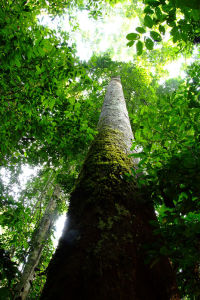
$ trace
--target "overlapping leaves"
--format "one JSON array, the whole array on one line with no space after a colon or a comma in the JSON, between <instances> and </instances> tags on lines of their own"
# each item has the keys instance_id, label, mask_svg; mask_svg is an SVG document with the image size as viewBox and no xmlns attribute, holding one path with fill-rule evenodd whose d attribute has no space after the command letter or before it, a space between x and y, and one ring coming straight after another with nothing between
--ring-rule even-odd
<instances>
[{"instance_id":1,"label":"overlapping leaves","mask_svg":"<svg viewBox=\"0 0 200 300\"><path fill-rule=\"evenodd\" d=\"M139 185L146 189L149 196L155 204L158 212L161 229L161 233L165 236L166 242L165 250L161 250L162 254L167 254L173 261L177 274L178 281L182 295L191 297L199 295L199 272L196 267L199 263L199 237L200 231L199 198L200 162L199 153L200 149L199 144L200 133L199 126L200 119L199 104L199 63L194 63L188 70L188 76L186 80L175 83L171 80L171 90L169 87L158 90L157 100L151 101L145 106L141 106L140 110L134 117L135 137L136 141L133 147L137 146L142 149L142 153L132 154L135 156L140 157L139 168L136 172L141 174L138 180Z\"/></svg>"},{"instance_id":2,"label":"overlapping leaves","mask_svg":"<svg viewBox=\"0 0 200 300\"><path fill-rule=\"evenodd\" d=\"M155 43L158 43L162 41L164 36L167 28L170 32L170 35L174 43L177 43L181 51L190 50L196 45L200 43L200 32L199 28L200 20L200 7L198 1L194 0L195 1L164 1L144 0L145 7L143 13L144 13L143 22L143 27L138 27L140 28L139 32L136 27L136 31L140 33L139 37L137 33L131 33L126 36L130 40L127 46L132 46L136 40L135 35L137 34L137 39L143 40L144 44L147 50L152 50ZM141 46L138 51L139 40L136 44L137 55L142 55Z\"/></svg>"}]
</instances>

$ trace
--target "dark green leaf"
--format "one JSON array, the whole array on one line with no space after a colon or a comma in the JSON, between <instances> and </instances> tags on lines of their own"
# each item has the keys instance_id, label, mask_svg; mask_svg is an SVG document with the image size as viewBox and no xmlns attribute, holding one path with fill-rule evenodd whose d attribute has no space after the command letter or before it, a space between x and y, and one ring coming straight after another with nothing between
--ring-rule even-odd
<instances>
[{"instance_id":1,"label":"dark green leaf","mask_svg":"<svg viewBox=\"0 0 200 300\"><path fill-rule=\"evenodd\" d=\"M165 27L161 25L159 25L159 29L160 33L162 33L164 36L165 32Z\"/></svg>"},{"instance_id":2,"label":"dark green leaf","mask_svg":"<svg viewBox=\"0 0 200 300\"><path fill-rule=\"evenodd\" d=\"M149 15L145 15L144 20L144 25L150 28L152 28L154 24L154 22L150 16Z\"/></svg>"},{"instance_id":3,"label":"dark green leaf","mask_svg":"<svg viewBox=\"0 0 200 300\"><path fill-rule=\"evenodd\" d=\"M153 39L154 41L159 42L163 39L162 38L160 34L154 31L150 31L150 35Z\"/></svg>"},{"instance_id":4,"label":"dark green leaf","mask_svg":"<svg viewBox=\"0 0 200 300\"><path fill-rule=\"evenodd\" d=\"M170 32L173 37L173 42L176 43L180 37L180 33L179 32L178 27L173 27L171 31Z\"/></svg>"},{"instance_id":5,"label":"dark green leaf","mask_svg":"<svg viewBox=\"0 0 200 300\"><path fill-rule=\"evenodd\" d=\"M171 10L171 5L169 5L165 4L167 5L162 5L162 10L167 13Z\"/></svg>"},{"instance_id":6,"label":"dark green leaf","mask_svg":"<svg viewBox=\"0 0 200 300\"><path fill-rule=\"evenodd\" d=\"M144 13L147 14L152 14L155 12L149 7L151 6L147 6L146 8L145 6Z\"/></svg>"},{"instance_id":7,"label":"dark green leaf","mask_svg":"<svg viewBox=\"0 0 200 300\"><path fill-rule=\"evenodd\" d=\"M147 4L151 5L151 7L156 7L160 5L160 2L159 1L151 0L147 0Z\"/></svg>"},{"instance_id":8,"label":"dark green leaf","mask_svg":"<svg viewBox=\"0 0 200 300\"><path fill-rule=\"evenodd\" d=\"M167 25L171 27L175 27L176 25L177 24L173 21L167 20Z\"/></svg>"},{"instance_id":9,"label":"dark green leaf","mask_svg":"<svg viewBox=\"0 0 200 300\"><path fill-rule=\"evenodd\" d=\"M159 21L162 21L163 17L163 15L160 8L158 7L155 8L156 15Z\"/></svg>"}]
</instances>

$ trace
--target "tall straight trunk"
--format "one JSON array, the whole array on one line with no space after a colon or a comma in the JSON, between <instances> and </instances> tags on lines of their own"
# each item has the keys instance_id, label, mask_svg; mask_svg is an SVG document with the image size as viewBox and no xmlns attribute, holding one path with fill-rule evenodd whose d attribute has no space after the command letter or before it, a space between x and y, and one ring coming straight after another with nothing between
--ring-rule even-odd
<instances>
[{"instance_id":1,"label":"tall straight trunk","mask_svg":"<svg viewBox=\"0 0 200 300\"><path fill-rule=\"evenodd\" d=\"M114 300L145 299L152 300L179 299L173 273L168 259L160 255L151 261L145 246L154 243L161 243L161 238L155 235L149 221L156 219L152 204L141 197L136 185L133 181L127 181L125 174L130 174L134 163L129 157L131 144L133 137L123 94L120 78L116 77L110 80L98 126L99 132L92 145L86 158L75 187L72 193L68 215L64 231L53 259L50 264L46 282L41 299L46 300Z\"/></svg>"},{"instance_id":2,"label":"tall straight trunk","mask_svg":"<svg viewBox=\"0 0 200 300\"><path fill-rule=\"evenodd\" d=\"M60 187L56 186L52 196L46 208L43 216L40 222L31 242L31 250L28 256L28 259L26 263L19 282L16 287L14 299L24 300L27 298L31 285L35 271L35 268L38 266L44 245L48 238L52 227L58 214L57 209L57 200L59 196L59 188Z\"/></svg>"}]
</instances>

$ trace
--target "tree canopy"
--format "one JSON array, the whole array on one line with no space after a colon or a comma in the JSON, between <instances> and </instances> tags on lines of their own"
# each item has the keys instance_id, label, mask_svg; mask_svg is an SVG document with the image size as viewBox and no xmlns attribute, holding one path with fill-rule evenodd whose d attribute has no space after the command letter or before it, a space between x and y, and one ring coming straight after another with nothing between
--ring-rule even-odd
<instances>
[{"instance_id":1,"label":"tree canopy","mask_svg":"<svg viewBox=\"0 0 200 300\"><path fill-rule=\"evenodd\" d=\"M147 50L152 50L155 44L161 42L166 33L169 32L172 39L173 43L177 43L181 51L191 51L194 47L194 45L200 44L199 33L200 5L197 0L187 1L178 1L171 0L167 1L163 0L159 1L151 0L144 0L145 7L143 11L142 27L136 27L136 32L127 34L127 39L131 41L128 42L128 46L132 46L137 40L136 47L138 55L142 55L143 47L144 44ZM141 41L141 35L144 36L144 42Z\"/></svg>"}]
</instances>

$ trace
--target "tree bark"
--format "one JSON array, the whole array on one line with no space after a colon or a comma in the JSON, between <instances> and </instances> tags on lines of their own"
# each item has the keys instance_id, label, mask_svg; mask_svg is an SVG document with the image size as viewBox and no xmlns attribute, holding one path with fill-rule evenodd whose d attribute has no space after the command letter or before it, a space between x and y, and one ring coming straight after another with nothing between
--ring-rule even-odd
<instances>
[{"instance_id":1,"label":"tree bark","mask_svg":"<svg viewBox=\"0 0 200 300\"><path fill-rule=\"evenodd\" d=\"M35 233L31 242L31 250L29 254L27 262L25 265L23 272L21 276L20 281L16 286L14 299L19 300L24 300L27 298L35 272L35 269L39 263L43 248L44 248L44 244L47 240L50 233L52 227L57 216L57 200L59 196L59 188L60 187L56 186L52 196L46 208L43 216L38 226L38 230Z\"/></svg>"},{"instance_id":2,"label":"tree bark","mask_svg":"<svg viewBox=\"0 0 200 300\"><path fill-rule=\"evenodd\" d=\"M53 259L49 265L47 279L41 299L46 300L112 300L147 299L156 300L179 299L174 275L170 264L167 258L161 255L151 258L146 248L150 244L155 243L159 245L163 242L160 237L155 235L149 221L157 222L152 204L142 197L134 181L128 181L126 174L131 174L131 168L135 166L133 160L129 157L131 144L133 136L127 112L120 79L115 77L111 81L108 87L98 126L99 131L88 153L71 197L70 205L64 231Z\"/></svg>"}]
</instances>

